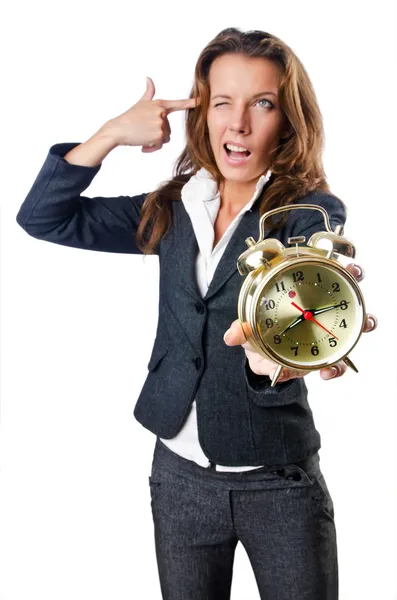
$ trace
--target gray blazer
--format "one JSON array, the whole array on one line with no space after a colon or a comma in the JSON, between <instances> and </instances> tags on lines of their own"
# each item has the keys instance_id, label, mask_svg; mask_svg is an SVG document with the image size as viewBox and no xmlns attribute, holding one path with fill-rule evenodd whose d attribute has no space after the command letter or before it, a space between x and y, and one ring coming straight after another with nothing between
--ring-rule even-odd
<instances>
[{"instance_id":1,"label":"gray blazer","mask_svg":"<svg viewBox=\"0 0 397 600\"><path fill-rule=\"evenodd\" d=\"M223 340L223 334L237 317L237 300L243 280L237 269L237 258L247 247L245 241L248 236L258 239L260 197L244 215L221 257L205 297L201 298L195 279L195 259L198 247L192 224L181 200L172 202L173 225L157 247L160 271L159 310L157 330L146 378L136 404L134 415L142 425L160 437L168 439L176 435L186 419L192 401L196 396L199 440L203 450L210 461L231 466L281 464L302 460L320 449L320 436L315 427L304 380L300 378L271 387L269 378L255 375L250 369L242 346L228 347ZM34 182L17 215L17 222L29 235L42 240L83 249L110 252L141 254L134 241L142 205L147 195L90 198L82 194L102 166L86 167L68 164L62 157L79 143L61 143L52 146ZM289 236L305 235L307 239L312 233L325 229L321 212L292 211L284 228L265 233L286 244ZM332 194L316 191L300 199L299 203L319 204L328 211L332 228L345 222L346 216L343 203ZM272 183L270 178L263 191Z\"/></svg>"}]
</instances>

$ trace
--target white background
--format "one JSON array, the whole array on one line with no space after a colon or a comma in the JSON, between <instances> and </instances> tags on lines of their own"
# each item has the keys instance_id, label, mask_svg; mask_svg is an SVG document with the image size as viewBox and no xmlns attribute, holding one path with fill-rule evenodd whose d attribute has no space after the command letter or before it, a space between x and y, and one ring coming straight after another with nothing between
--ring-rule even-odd
<instances>
[{"instance_id":1,"label":"white background","mask_svg":"<svg viewBox=\"0 0 397 600\"><path fill-rule=\"evenodd\" d=\"M115 0L107 3L70 0L66 2L15 2L3 17L2 68L1 356L0 536L0 600L125 600L138 597L161 598L155 558L148 480L155 437L136 422L132 411L144 381L157 324L158 258L83 251L32 239L16 224L15 217L54 142L84 142L108 120L131 107L145 91L145 75L153 77L159 98L186 98L191 88L195 63L202 48L225 26L265 30L282 38L301 58L313 83L323 115L326 133L325 168L332 192L344 200L350 210L345 233L358 246L357 262L363 266L367 276L361 285L368 309L379 317L378 331L364 335L351 356L361 372L333 381L323 382L317 373L307 377L312 409L322 438L321 465L334 500L339 546L340 600L396 600L396 318L395 254L396 182L396 5L391 2L343 2L287 1L134 3ZM151 191L171 175L172 165L183 148L183 113L171 114L172 140L159 152L143 155L138 148L118 147L107 157L85 195L132 195ZM240 544L236 552L232 600L260 598L247 556Z\"/></svg>"}]
</instances>

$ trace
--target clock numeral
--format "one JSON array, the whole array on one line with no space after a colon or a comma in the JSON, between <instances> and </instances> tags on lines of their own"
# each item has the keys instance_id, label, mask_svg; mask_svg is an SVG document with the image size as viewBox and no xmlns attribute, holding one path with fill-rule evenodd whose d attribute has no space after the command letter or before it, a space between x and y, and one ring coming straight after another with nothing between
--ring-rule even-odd
<instances>
[{"instance_id":1,"label":"clock numeral","mask_svg":"<svg viewBox=\"0 0 397 600\"><path fill-rule=\"evenodd\" d=\"M272 300L267 301L265 298L264 302L265 310L272 309L276 308L275 307L275 302L276 301Z\"/></svg>"},{"instance_id":2,"label":"clock numeral","mask_svg":"<svg viewBox=\"0 0 397 600\"><path fill-rule=\"evenodd\" d=\"M299 281L304 281L303 271L297 271L297 272L292 274L294 282L295 283Z\"/></svg>"},{"instance_id":3,"label":"clock numeral","mask_svg":"<svg viewBox=\"0 0 397 600\"><path fill-rule=\"evenodd\" d=\"M267 318L265 322L267 327L268 328L272 328L273 326L273 320L269 318L268 319Z\"/></svg>"},{"instance_id":4,"label":"clock numeral","mask_svg":"<svg viewBox=\"0 0 397 600\"><path fill-rule=\"evenodd\" d=\"M340 292L340 287L338 283L333 283L332 285L334 293L335 292Z\"/></svg>"},{"instance_id":5,"label":"clock numeral","mask_svg":"<svg viewBox=\"0 0 397 600\"><path fill-rule=\"evenodd\" d=\"M329 343L330 347L334 347L337 346L337 342L335 338L328 338Z\"/></svg>"},{"instance_id":6,"label":"clock numeral","mask_svg":"<svg viewBox=\"0 0 397 600\"><path fill-rule=\"evenodd\" d=\"M311 352L313 356L317 356L319 354L319 350L317 346L313 346L311 349Z\"/></svg>"},{"instance_id":7,"label":"clock numeral","mask_svg":"<svg viewBox=\"0 0 397 600\"><path fill-rule=\"evenodd\" d=\"M281 339L280 335L275 335L273 339L275 344L280 344L282 340Z\"/></svg>"},{"instance_id":8,"label":"clock numeral","mask_svg":"<svg viewBox=\"0 0 397 600\"><path fill-rule=\"evenodd\" d=\"M322 281L320 274L321 273L317 273L317 278L319 283L323 282Z\"/></svg>"},{"instance_id":9,"label":"clock numeral","mask_svg":"<svg viewBox=\"0 0 397 600\"><path fill-rule=\"evenodd\" d=\"M293 346L295 347L291 347L291 350L295 352L295 356L299 355L298 354L298 346Z\"/></svg>"},{"instance_id":10,"label":"clock numeral","mask_svg":"<svg viewBox=\"0 0 397 600\"><path fill-rule=\"evenodd\" d=\"M347 327L346 320L344 319L342 319L341 324L340 322L339 327L347 328L345 327Z\"/></svg>"},{"instance_id":11,"label":"clock numeral","mask_svg":"<svg viewBox=\"0 0 397 600\"><path fill-rule=\"evenodd\" d=\"M346 310L348 308L348 304L351 303L345 300L342 300L340 303L340 307L342 310Z\"/></svg>"},{"instance_id":12,"label":"clock numeral","mask_svg":"<svg viewBox=\"0 0 397 600\"><path fill-rule=\"evenodd\" d=\"M278 283L274 284L276 285L276 288L277 292L284 291L285 291L285 286L283 280L280 284Z\"/></svg>"}]
</instances>

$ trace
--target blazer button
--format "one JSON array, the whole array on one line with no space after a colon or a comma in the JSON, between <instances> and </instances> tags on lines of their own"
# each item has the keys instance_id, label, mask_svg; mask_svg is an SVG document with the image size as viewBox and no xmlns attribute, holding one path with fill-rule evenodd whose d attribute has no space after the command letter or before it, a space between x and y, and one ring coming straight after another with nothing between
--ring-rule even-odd
<instances>
[{"instance_id":1,"label":"blazer button","mask_svg":"<svg viewBox=\"0 0 397 600\"><path fill-rule=\"evenodd\" d=\"M197 357L194 359L191 360L193 361L195 365L197 370L199 370L201 366L201 358L199 357Z\"/></svg>"},{"instance_id":2,"label":"blazer button","mask_svg":"<svg viewBox=\"0 0 397 600\"><path fill-rule=\"evenodd\" d=\"M202 314L204 313L204 309L203 305L199 302L198 301L195 305L195 306L197 313Z\"/></svg>"}]
</instances>

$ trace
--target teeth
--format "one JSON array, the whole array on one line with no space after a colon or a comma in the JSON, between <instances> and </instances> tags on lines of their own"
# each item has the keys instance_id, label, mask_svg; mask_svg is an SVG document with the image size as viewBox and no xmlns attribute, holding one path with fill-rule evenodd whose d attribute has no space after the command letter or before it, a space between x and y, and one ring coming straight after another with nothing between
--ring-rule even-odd
<instances>
[{"instance_id":1,"label":"teeth","mask_svg":"<svg viewBox=\"0 0 397 600\"><path fill-rule=\"evenodd\" d=\"M230 144L226 144L226 148L232 151L239 152L246 152L247 150L248 149L236 146Z\"/></svg>"}]
</instances>

